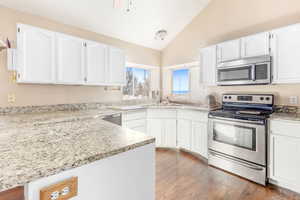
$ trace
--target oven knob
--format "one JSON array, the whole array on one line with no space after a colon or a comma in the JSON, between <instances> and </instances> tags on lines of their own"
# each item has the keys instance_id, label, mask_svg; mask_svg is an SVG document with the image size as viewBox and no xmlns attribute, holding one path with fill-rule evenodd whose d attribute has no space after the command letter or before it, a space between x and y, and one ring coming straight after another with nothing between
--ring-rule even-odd
<instances>
[{"instance_id":1,"label":"oven knob","mask_svg":"<svg viewBox=\"0 0 300 200\"><path fill-rule=\"evenodd\" d=\"M260 100L263 101L264 99L264 97L260 97Z\"/></svg>"},{"instance_id":2,"label":"oven knob","mask_svg":"<svg viewBox=\"0 0 300 200\"><path fill-rule=\"evenodd\" d=\"M229 100L230 99L233 97L229 96Z\"/></svg>"},{"instance_id":3,"label":"oven knob","mask_svg":"<svg viewBox=\"0 0 300 200\"><path fill-rule=\"evenodd\" d=\"M227 99L229 97L226 96L223 98Z\"/></svg>"},{"instance_id":4,"label":"oven knob","mask_svg":"<svg viewBox=\"0 0 300 200\"><path fill-rule=\"evenodd\" d=\"M270 99L270 97L266 97L266 100L269 101Z\"/></svg>"}]
</instances>

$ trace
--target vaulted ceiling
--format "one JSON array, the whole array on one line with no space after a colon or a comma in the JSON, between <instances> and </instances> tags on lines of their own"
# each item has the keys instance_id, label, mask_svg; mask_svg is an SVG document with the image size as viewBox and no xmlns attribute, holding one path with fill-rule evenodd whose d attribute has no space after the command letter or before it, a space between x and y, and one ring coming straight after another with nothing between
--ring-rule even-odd
<instances>
[{"instance_id":1,"label":"vaulted ceiling","mask_svg":"<svg viewBox=\"0 0 300 200\"><path fill-rule=\"evenodd\" d=\"M160 50L167 46L167 44L175 38L177 34L183 30L185 26L191 22L194 17L200 13L202 9L206 7L210 0L132 0L132 5L127 13L128 0L40 0L0 0L1 5L36 15L42 16L62 23L67 24L122 40L147 47ZM159 29L164 29L168 31L168 35L163 41L155 39L155 34ZM115 4L116 2L121 4Z\"/></svg>"}]
</instances>

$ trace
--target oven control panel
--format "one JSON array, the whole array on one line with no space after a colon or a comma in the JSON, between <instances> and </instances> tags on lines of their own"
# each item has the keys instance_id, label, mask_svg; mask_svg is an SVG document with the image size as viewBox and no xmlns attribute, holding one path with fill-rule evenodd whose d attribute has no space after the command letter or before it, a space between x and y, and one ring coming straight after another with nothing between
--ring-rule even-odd
<instances>
[{"instance_id":1,"label":"oven control panel","mask_svg":"<svg viewBox=\"0 0 300 200\"><path fill-rule=\"evenodd\" d=\"M228 94L224 94L223 97L223 102L238 103L243 103L260 104L265 104L272 105L274 102L274 96L270 94L266 95L254 94L256 95L246 95Z\"/></svg>"}]
</instances>

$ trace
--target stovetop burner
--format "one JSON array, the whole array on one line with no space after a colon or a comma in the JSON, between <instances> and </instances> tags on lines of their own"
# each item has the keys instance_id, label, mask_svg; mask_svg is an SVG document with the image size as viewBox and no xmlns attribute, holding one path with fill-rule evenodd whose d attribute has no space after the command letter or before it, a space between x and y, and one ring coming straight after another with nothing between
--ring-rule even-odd
<instances>
[{"instance_id":1,"label":"stovetop burner","mask_svg":"<svg viewBox=\"0 0 300 200\"><path fill-rule=\"evenodd\" d=\"M232 110L220 109L218 110L210 111L210 116L222 117L226 118L230 118L246 120L254 121L263 120L267 119L270 115L272 113L263 111L256 110L258 111L250 110Z\"/></svg>"},{"instance_id":2,"label":"stovetop burner","mask_svg":"<svg viewBox=\"0 0 300 200\"><path fill-rule=\"evenodd\" d=\"M228 95L223 95L222 108L222 109L215 110L210 112L210 116L230 118L246 120L253 121L264 120L268 118L273 111L273 101L274 103L273 95L242 95L226 94Z\"/></svg>"}]
</instances>

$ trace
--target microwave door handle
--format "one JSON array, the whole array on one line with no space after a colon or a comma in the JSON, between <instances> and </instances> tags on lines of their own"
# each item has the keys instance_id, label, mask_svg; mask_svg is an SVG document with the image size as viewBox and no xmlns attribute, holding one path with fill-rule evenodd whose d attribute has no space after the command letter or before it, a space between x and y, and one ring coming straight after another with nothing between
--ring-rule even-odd
<instances>
[{"instance_id":1,"label":"microwave door handle","mask_svg":"<svg viewBox=\"0 0 300 200\"><path fill-rule=\"evenodd\" d=\"M251 67L251 71L252 81L255 81L256 79L256 74L255 76L256 72L256 66L253 64Z\"/></svg>"}]
</instances>

